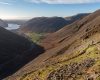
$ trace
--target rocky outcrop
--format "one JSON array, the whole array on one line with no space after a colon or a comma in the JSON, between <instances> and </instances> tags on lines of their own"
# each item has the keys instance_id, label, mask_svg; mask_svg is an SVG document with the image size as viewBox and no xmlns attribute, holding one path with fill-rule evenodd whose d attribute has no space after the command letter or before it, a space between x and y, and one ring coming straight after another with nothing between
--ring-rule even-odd
<instances>
[{"instance_id":1,"label":"rocky outcrop","mask_svg":"<svg viewBox=\"0 0 100 80\"><path fill-rule=\"evenodd\" d=\"M51 73L50 74L48 78L46 79L49 80L77 80L80 75L82 77L83 75L84 79L84 80L88 80L91 78L87 75L88 74L83 71L87 69L92 66L93 66L93 65L95 62L96 61L92 59L88 59L84 61L83 61L80 63L75 63L67 65L62 67L58 70ZM87 76L89 77L84 77Z\"/></svg>"}]
</instances>

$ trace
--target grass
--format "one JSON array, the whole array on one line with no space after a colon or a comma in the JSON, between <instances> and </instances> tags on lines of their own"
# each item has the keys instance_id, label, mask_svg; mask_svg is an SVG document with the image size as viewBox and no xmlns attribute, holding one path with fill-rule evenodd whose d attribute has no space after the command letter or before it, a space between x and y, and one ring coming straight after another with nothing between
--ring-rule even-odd
<instances>
[{"instance_id":1,"label":"grass","mask_svg":"<svg viewBox=\"0 0 100 80\"><path fill-rule=\"evenodd\" d=\"M100 80L100 76L99 75L96 79L96 80Z\"/></svg>"},{"instance_id":2,"label":"grass","mask_svg":"<svg viewBox=\"0 0 100 80\"><path fill-rule=\"evenodd\" d=\"M42 33L38 34L40 33L36 33L30 32L31 33L26 33L26 34L29 38L30 40L36 43L39 43L44 36L44 34Z\"/></svg>"},{"instance_id":3,"label":"grass","mask_svg":"<svg viewBox=\"0 0 100 80\"><path fill-rule=\"evenodd\" d=\"M85 60L91 58L89 59L94 59L96 62L94 66L90 68L95 71L99 71L100 69L100 51L95 47L97 46L89 46L89 47L83 50L83 52L77 51L73 53L70 55L63 56L58 59L58 61L59 63L54 64L56 65L49 65L42 68L34 72L29 74L26 76L24 74L24 78L20 80L32 80L37 77L39 80L45 80L50 73L52 72L60 69L60 67L74 63L81 63ZM83 80L81 79L85 80L81 77L83 76L78 76L77 80ZM97 80L99 80L100 77L98 77Z\"/></svg>"}]
</instances>

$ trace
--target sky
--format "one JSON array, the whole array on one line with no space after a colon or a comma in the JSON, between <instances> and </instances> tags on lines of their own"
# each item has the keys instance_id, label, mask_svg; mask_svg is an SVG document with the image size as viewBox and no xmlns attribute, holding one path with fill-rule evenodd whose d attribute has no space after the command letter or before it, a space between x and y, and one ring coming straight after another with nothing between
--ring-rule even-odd
<instances>
[{"instance_id":1,"label":"sky","mask_svg":"<svg viewBox=\"0 0 100 80\"><path fill-rule=\"evenodd\" d=\"M43 16L47 17L51 17L55 16L64 17L75 15L79 13L90 13L95 11L99 9L100 9L100 0L0 0L0 18L3 19L29 19L35 17L39 17Z\"/></svg>"}]
</instances>

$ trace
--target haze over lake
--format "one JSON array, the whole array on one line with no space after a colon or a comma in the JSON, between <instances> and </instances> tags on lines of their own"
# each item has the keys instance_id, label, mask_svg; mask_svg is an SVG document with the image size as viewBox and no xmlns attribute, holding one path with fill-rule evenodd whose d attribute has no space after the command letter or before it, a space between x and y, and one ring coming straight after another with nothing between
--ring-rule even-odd
<instances>
[{"instance_id":1,"label":"haze over lake","mask_svg":"<svg viewBox=\"0 0 100 80\"><path fill-rule=\"evenodd\" d=\"M9 22L8 27L4 28L8 30L13 30L18 29L20 25L16 24L12 24L10 23Z\"/></svg>"}]
</instances>

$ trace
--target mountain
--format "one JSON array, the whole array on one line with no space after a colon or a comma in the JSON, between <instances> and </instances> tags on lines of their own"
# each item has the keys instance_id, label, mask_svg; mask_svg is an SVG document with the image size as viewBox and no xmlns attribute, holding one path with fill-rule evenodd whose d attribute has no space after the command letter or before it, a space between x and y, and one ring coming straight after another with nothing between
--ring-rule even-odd
<instances>
[{"instance_id":1,"label":"mountain","mask_svg":"<svg viewBox=\"0 0 100 80\"><path fill-rule=\"evenodd\" d=\"M33 59L40 54L40 52L44 51L42 47L37 45L37 44L31 42L25 38L20 36L5 29L1 27L0 28L0 80L3 80L1 79L9 75L10 75L19 69L23 66L28 62Z\"/></svg>"},{"instance_id":2,"label":"mountain","mask_svg":"<svg viewBox=\"0 0 100 80\"><path fill-rule=\"evenodd\" d=\"M80 14L73 16L64 18L60 17L40 17L34 18L30 20L21 26L21 27L19 31L20 32L25 32L23 33L28 32L45 33L49 33L54 32L60 29L66 25L73 23L73 22L86 16L90 14L86 13L88 14L85 13L84 14Z\"/></svg>"},{"instance_id":3,"label":"mountain","mask_svg":"<svg viewBox=\"0 0 100 80\"><path fill-rule=\"evenodd\" d=\"M3 27L8 27L8 24L4 21L0 19L0 26Z\"/></svg>"},{"instance_id":4,"label":"mountain","mask_svg":"<svg viewBox=\"0 0 100 80\"><path fill-rule=\"evenodd\" d=\"M56 32L49 35L47 35L46 39L44 39L42 42L43 42L43 45L45 45L46 44L46 48L51 48L54 46L59 43L62 42L63 40L66 40L67 38L70 38L73 35L73 33L77 32L81 27L82 26L93 20L94 18L96 18L96 16L98 16L99 15L99 10L94 13L93 13L80 20L78 20L69 25L64 27L65 27L59 30ZM48 43L49 42L49 44ZM52 43L50 44L50 43ZM48 45L48 46L47 46ZM44 47L45 47L45 46Z\"/></svg>"},{"instance_id":5,"label":"mountain","mask_svg":"<svg viewBox=\"0 0 100 80\"><path fill-rule=\"evenodd\" d=\"M9 20L4 20L5 22L9 24L10 23L11 24L15 24L22 25L23 24L27 21L29 20L25 19L23 20L21 19L17 20L15 19L11 20L7 19Z\"/></svg>"},{"instance_id":6,"label":"mountain","mask_svg":"<svg viewBox=\"0 0 100 80\"><path fill-rule=\"evenodd\" d=\"M51 34L47 36L47 38L43 40L41 45L45 47L51 46L46 51L26 65L14 74L5 79L10 80L48 80L100 80L100 10L97 11L87 16L82 19L75 22L59 30L51 35ZM44 45L45 44L47 45Z\"/></svg>"},{"instance_id":7,"label":"mountain","mask_svg":"<svg viewBox=\"0 0 100 80\"><path fill-rule=\"evenodd\" d=\"M81 13L73 16L67 17L65 17L65 18L69 24L70 24L77 20L81 19L90 14L91 13Z\"/></svg>"},{"instance_id":8,"label":"mountain","mask_svg":"<svg viewBox=\"0 0 100 80\"><path fill-rule=\"evenodd\" d=\"M54 32L61 28L67 24L65 19L60 17L49 17L51 18L47 17L36 17L38 18L34 18L30 20L24 24L22 25L20 30L23 32L31 32L42 33L49 32L47 33L51 32Z\"/></svg>"}]
</instances>

